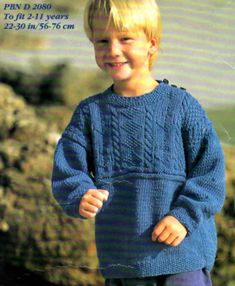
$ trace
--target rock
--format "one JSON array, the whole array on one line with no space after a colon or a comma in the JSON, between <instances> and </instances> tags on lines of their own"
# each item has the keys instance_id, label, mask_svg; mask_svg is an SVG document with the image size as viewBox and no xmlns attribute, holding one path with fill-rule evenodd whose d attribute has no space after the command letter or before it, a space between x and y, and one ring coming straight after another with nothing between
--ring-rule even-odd
<instances>
[{"instance_id":1,"label":"rock","mask_svg":"<svg viewBox=\"0 0 235 286\"><path fill-rule=\"evenodd\" d=\"M61 134L54 132L52 132L48 134L46 138L46 143L52 145L56 145L61 137Z\"/></svg>"},{"instance_id":2,"label":"rock","mask_svg":"<svg viewBox=\"0 0 235 286\"><path fill-rule=\"evenodd\" d=\"M102 285L103 280L97 271L98 265L95 248L91 247L94 243L94 220L84 221L70 218L65 215L54 199L51 192L51 184L52 160L56 144L61 136L60 131L51 128L40 118L36 114L32 106L27 105L23 99L16 96L10 87L0 84L0 156L0 254L1 258L0 268L4 268L4 264L13 267L22 268L26 271L34 274L35 270L42 280L41 286L50 284L63 286L82 285ZM18 278L27 285L25 278L22 273ZM13 286L19 284L10 281ZM4 274L7 271L5 267Z\"/></svg>"},{"instance_id":3,"label":"rock","mask_svg":"<svg viewBox=\"0 0 235 286\"><path fill-rule=\"evenodd\" d=\"M9 230L9 226L7 222L3 221L0 221L0 232L7 232Z\"/></svg>"}]
</instances>

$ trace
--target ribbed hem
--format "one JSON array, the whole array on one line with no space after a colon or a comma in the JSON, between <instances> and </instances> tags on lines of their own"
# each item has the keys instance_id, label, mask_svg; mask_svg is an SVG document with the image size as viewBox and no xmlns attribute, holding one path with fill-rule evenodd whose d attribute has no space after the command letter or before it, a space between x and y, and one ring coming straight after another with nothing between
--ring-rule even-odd
<instances>
[{"instance_id":1,"label":"ribbed hem","mask_svg":"<svg viewBox=\"0 0 235 286\"><path fill-rule=\"evenodd\" d=\"M141 261L134 264L125 262L106 265L100 265L100 271L104 278L137 278L155 276L187 272L193 271L205 268L211 270L213 266L213 261L209 265L205 262L204 257L199 255L193 259L190 255L181 252L177 255L172 254L168 259L167 264L165 259L150 257L145 258Z\"/></svg>"},{"instance_id":2,"label":"ribbed hem","mask_svg":"<svg viewBox=\"0 0 235 286\"><path fill-rule=\"evenodd\" d=\"M155 88L155 89L148 93L138 96L124 96L117 94L113 91L113 84L107 89L105 90L104 94L103 94L108 103L110 103L123 106L135 106L139 105L150 104L154 102L159 99L160 96L166 96L167 89L169 89L169 86L166 81L155 80L160 84Z\"/></svg>"}]
</instances>

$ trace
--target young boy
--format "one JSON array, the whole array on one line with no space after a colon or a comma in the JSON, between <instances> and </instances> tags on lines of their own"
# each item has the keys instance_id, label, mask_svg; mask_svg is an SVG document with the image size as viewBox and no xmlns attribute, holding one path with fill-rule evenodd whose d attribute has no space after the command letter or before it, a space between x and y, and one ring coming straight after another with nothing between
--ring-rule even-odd
<instances>
[{"instance_id":1,"label":"young boy","mask_svg":"<svg viewBox=\"0 0 235 286\"><path fill-rule=\"evenodd\" d=\"M200 286L211 285L210 272L214 263L216 252L216 231L214 216L222 207L225 195L224 160L222 149L213 126L198 101L184 89L169 85L167 80L155 81L150 73L160 47L161 31L160 11L154 0L90 0L86 7L84 19L86 33L93 44L97 65L112 79L113 84L103 92L82 100L76 109L56 148L52 178L53 194L66 213L71 216L83 219L95 218L95 229L97 249L101 272L105 279L105 285L129 285Z\"/></svg>"}]
</instances>

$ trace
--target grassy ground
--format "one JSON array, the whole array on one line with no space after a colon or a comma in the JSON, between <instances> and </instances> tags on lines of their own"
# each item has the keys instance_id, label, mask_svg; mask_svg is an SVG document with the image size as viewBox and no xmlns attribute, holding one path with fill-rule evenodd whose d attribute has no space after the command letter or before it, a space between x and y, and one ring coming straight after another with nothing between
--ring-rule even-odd
<instances>
[{"instance_id":1,"label":"grassy ground","mask_svg":"<svg viewBox=\"0 0 235 286\"><path fill-rule=\"evenodd\" d=\"M222 142L222 143L226 144L233 145L235 146L235 106L233 105L234 106L229 106L213 109L209 109L208 108L207 113L209 117L213 122L215 127Z\"/></svg>"}]
</instances>

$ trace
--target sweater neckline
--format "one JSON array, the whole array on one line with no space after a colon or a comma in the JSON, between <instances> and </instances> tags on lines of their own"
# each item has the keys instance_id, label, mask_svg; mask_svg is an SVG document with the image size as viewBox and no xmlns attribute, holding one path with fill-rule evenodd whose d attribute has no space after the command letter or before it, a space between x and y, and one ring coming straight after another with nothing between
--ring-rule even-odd
<instances>
[{"instance_id":1,"label":"sweater neckline","mask_svg":"<svg viewBox=\"0 0 235 286\"><path fill-rule=\"evenodd\" d=\"M142 105L146 103L151 103L155 101L160 97L158 96L165 94L167 85L167 83L163 81L157 80L156 80L159 84L151 91L141 95L137 96L126 96L120 95L114 92L113 89L113 83L105 92L105 96L109 103L120 104L120 105L129 106L138 105Z\"/></svg>"}]
</instances>

